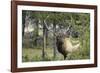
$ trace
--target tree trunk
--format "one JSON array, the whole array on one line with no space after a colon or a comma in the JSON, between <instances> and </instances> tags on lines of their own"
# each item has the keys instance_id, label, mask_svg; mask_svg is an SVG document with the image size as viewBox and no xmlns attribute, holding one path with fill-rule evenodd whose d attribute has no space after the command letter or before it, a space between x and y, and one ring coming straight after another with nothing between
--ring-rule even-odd
<instances>
[{"instance_id":1,"label":"tree trunk","mask_svg":"<svg viewBox=\"0 0 100 73\"><path fill-rule=\"evenodd\" d=\"M45 58L45 57L46 51L45 53L46 45L46 28L44 24L44 21L42 21L43 27L43 44L42 55L43 61Z\"/></svg>"},{"instance_id":2,"label":"tree trunk","mask_svg":"<svg viewBox=\"0 0 100 73\"><path fill-rule=\"evenodd\" d=\"M26 12L23 12L22 15L22 46L24 46L24 34L25 24L26 20L25 22L26 16Z\"/></svg>"},{"instance_id":3,"label":"tree trunk","mask_svg":"<svg viewBox=\"0 0 100 73\"><path fill-rule=\"evenodd\" d=\"M48 30L46 28L46 48L47 50L48 40Z\"/></svg>"},{"instance_id":4,"label":"tree trunk","mask_svg":"<svg viewBox=\"0 0 100 73\"><path fill-rule=\"evenodd\" d=\"M24 46L24 35L25 23L22 25L22 46Z\"/></svg>"},{"instance_id":5,"label":"tree trunk","mask_svg":"<svg viewBox=\"0 0 100 73\"><path fill-rule=\"evenodd\" d=\"M36 35L35 46L38 46L38 41L39 31L39 27L38 20L36 20Z\"/></svg>"},{"instance_id":6,"label":"tree trunk","mask_svg":"<svg viewBox=\"0 0 100 73\"><path fill-rule=\"evenodd\" d=\"M53 37L54 41L54 59L55 59L57 54L56 43L56 35L55 37L56 29L56 25L54 20L53 26L53 30L54 34L53 32L54 39Z\"/></svg>"}]
</instances>

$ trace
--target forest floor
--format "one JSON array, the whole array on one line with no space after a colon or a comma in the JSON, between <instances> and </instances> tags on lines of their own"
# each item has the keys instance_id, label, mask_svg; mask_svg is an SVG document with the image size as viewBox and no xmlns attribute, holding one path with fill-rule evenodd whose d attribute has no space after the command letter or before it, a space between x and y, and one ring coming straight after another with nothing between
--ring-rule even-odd
<instances>
[{"instance_id":1,"label":"forest floor","mask_svg":"<svg viewBox=\"0 0 100 73\"><path fill-rule=\"evenodd\" d=\"M42 50L40 49L24 48L23 47L22 54L22 61L25 62L33 62L46 61L55 61L64 60L63 55L58 52L57 51L56 56L54 59L53 51L54 50L49 48L47 49L46 50L46 54L44 60L42 57ZM68 60L77 60L80 59L78 60L85 59L89 59L90 57L91 56L87 55L85 50L81 52L77 51L79 52L74 52L70 55Z\"/></svg>"},{"instance_id":2,"label":"forest floor","mask_svg":"<svg viewBox=\"0 0 100 73\"><path fill-rule=\"evenodd\" d=\"M42 56L42 50L40 49L34 49L30 48L26 49L28 48L23 48L22 54L22 58L23 62L31 62L35 61L33 62L38 61L43 61ZM57 52L57 55L55 59L54 60L53 53L53 49L48 49L47 47L46 52L46 53L44 61L50 61L59 60L63 60L63 55L61 55L61 54Z\"/></svg>"}]
</instances>

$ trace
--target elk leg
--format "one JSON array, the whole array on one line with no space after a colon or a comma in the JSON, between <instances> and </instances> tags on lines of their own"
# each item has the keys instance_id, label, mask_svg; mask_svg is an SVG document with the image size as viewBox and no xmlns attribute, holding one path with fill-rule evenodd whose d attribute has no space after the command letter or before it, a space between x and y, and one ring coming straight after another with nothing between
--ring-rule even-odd
<instances>
[{"instance_id":1,"label":"elk leg","mask_svg":"<svg viewBox=\"0 0 100 73\"><path fill-rule=\"evenodd\" d=\"M64 60L66 60L66 55L64 55Z\"/></svg>"}]
</instances>

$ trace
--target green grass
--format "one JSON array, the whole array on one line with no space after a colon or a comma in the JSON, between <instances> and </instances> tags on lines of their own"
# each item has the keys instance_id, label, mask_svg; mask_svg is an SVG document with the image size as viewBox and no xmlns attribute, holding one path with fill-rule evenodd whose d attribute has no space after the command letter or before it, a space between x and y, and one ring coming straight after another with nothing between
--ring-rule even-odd
<instances>
[{"instance_id":1,"label":"green grass","mask_svg":"<svg viewBox=\"0 0 100 73\"><path fill-rule=\"evenodd\" d=\"M43 61L42 56L42 50L41 49L37 49L27 48L28 49L24 48L23 49L22 54L22 58L23 62L27 62L38 61ZM57 56L54 60L53 55L53 49L46 49L46 55L44 61L48 61L59 60L63 60L63 56L59 53L57 53Z\"/></svg>"},{"instance_id":2,"label":"green grass","mask_svg":"<svg viewBox=\"0 0 100 73\"><path fill-rule=\"evenodd\" d=\"M53 56L53 49L46 49L46 55L44 59L42 59L42 50L40 49L24 48L23 47L22 56L22 61L25 62L32 62L45 61L52 61L63 60L63 56L59 53L57 51L57 55L55 59ZM82 49L81 51L77 51L72 53L69 55L68 55L67 59L70 60L75 60L78 59L76 60L81 59L79 60L84 59L89 59L90 58L89 54L86 53L88 53L88 49Z\"/></svg>"}]
</instances>

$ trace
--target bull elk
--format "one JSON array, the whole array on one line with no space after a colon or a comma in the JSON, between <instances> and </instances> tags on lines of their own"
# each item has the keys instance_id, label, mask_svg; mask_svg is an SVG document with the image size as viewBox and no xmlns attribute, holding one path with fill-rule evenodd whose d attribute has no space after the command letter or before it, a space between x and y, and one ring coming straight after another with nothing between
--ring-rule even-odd
<instances>
[{"instance_id":1,"label":"bull elk","mask_svg":"<svg viewBox=\"0 0 100 73\"><path fill-rule=\"evenodd\" d=\"M62 54L64 57L64 61L70 52L71 53L78 50L80 47L80 42L78 41L73 41L73 42L78 44L74 45L73 46L71 39L69 37L68 32L66 36L66 34L61 34L64 32L60 33L59 35L56 33L55 32L56 40L56 44L58 52ZM48 27L45 21L43 22L45 22L45 26L47 29L48 30L52 32L53 33L55 33L51 31ZM73 26L69 26L66 31L66 32L70 30L69 29Z\"/></svg>"},{"instance_id":2,"label":"bull elk","mask_svg":"<svg viewBox=\"0 0 100 73\"><path fill-rule=\"evenodd\" d=\"M72 45L71 39L68 37L64 35L58 35L56 38L57 42L56 40L56 44L58 51L59 52L64 56L64 60L65 60L68 54L73 52L79 49L80 45L79 41L74 41L74 43L78 43L76 45Z\"/></svg>"}]
</instances>

